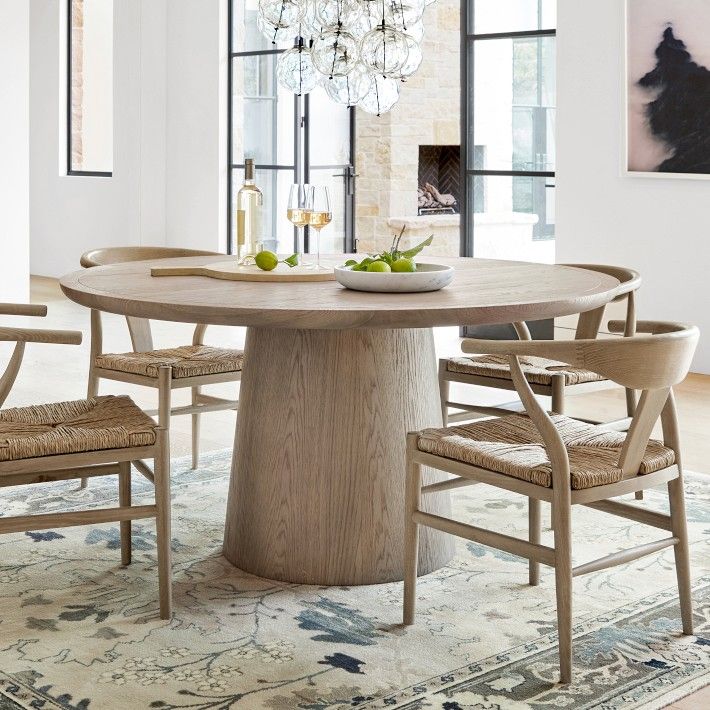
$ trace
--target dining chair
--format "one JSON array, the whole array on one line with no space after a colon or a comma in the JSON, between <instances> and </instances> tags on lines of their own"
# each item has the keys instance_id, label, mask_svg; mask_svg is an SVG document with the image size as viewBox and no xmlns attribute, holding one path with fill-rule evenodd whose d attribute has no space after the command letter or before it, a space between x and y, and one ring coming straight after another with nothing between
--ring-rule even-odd
<instances>
[{"instance_id":1,"label":"dining chair","mask_svg":"<svg viewBox=\"0 0 710 710\"><path fill-rule=\"evenodd\" d=\"M511 412L510 405L491 407L452 401L450 397L451 382L507 390L515 390L509 365L506 358L492 353L444 358L439 361L439 382L443 421L445 426L451 423L470 420L482 416L507 414ZM550 397L552 411L564 415L566 394L577 394L615 387L614 383L587 368L577 368L567 364L536 356L520 359L521 368L534 393ZM624 336L634 336L636 320L635 293L641 285L641 277L636 271L622 267L582 264L568 264L567 266L595 271L615 277L621 284L617 296L612 302L626 302L626 312ZM575 334L575 340L597 338L606 310L606 306L580 315ZM626 393L627 417L606 423L610 427L624 429L628 427L635 408L635 393L627 388ZM531 340L531 335L526 323L512 323L519 340ZM586 419L591 423L602 423L596 420Z\"/></svg>"},{"instance_id":2,"label":"dining chair","mask_svg":"<svg viewBox=\"0 0 710 710\"><path fill-rule=\"evenodd\" d=\"M170 408L170 415L192 415L192 468L197 468L199 457L200 419L202 413L238 409L238 399L230 399L204 394L201 387L213 384L240 381L244 358L244 351L204 345L204 339L207 325L196 324L191 344L167 349L154 349L150 320L130 316L126 318L133 348L133 352L103 353L101 311L91 310L91 348L88 390L88 397L97 395L101 378L159 389L159 398L169 397L172 390L191 388L191 404ZM214 252L164 247L117 247L89 251L81 256L81 265L86 268L128 262L194 256L225 256ZM161 385L159 374L161 367L168 367L170 374L167 384ZM150 476L150 470L138 462L137 467L145 475ZM147 411L150 416L156 411Z\"/></svg>"},{"instance_id":3,"label":"dining chair","mask_svg":"<svg viewBox=\"0 0 710 710\"><path fill-rule=\"evenodd\" d=\"M171 533L169 453L169 435L165 422L169 420L165 402L161 402L161 417L158 425L126 396L105 396L72 401L4 409L0 409L0 487L34 484L113 475L118 475L118 506L66 512L1 517L0 534L115 522L119 522L122 565L130 565L132 553L131 524L133 520L152 519L156 520L160 618L169 619L171 615ZM27 343L81 344L82 332L1 327L0 341L15 343L14 351L0 381L0 407L4 404L18 375ZM154 459L154 504L132 505L131 482L131 461L146 458ZM0 315L46 316L46 306L0 304ZM169 386L170 368L163 367L158 375L164 386Z\"/></svg>"},{"instance_id":4,"label":"dining chair","mask_svg":"<svg viewBox=\"0 0 710 710\"><path fill-rule=\"evenodd\" d=\"M608 340L584 339L573 341L463 341L463 352L491 352L508 358L512 379L525 408L525 414L510 414L500 418L408 434L407 446L404 608L404 624L414 623L418 530L423 525L528 559L530 585L539 584L541 563L555 568L560 668L562 683L572 682L572 578L622 564L673 546L684 635L693 633L688 543L678 425L672 389L687 375L699 336L697 328L680 324L640 321L636 331L645 334ZM624 387L642 391L627 434L556 414L548 414L537 400L518 358L529 356L549 358L593 371ZM528 541L421 511L421 496L481 482L529 497ZM571 511L576 504L670 532L670 536L576 566L572 566ZM670 502L670 516L610 499L661 485L666 483ZM551 502L554 525L554 544L550 547L540 543L540 501ZM456 477L422 487L422 465L452 474ZM662 425L663 443L649 438L659 417ZM621 320L609 323L612 332L620 332L626 326Z\"/></svg>"}]
</instances>

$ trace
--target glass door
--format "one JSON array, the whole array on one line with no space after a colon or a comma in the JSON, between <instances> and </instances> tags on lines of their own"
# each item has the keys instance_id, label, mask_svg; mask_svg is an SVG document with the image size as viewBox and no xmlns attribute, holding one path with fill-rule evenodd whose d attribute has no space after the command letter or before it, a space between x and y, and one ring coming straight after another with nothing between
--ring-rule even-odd
<instances>
[{"instance_id":1,"label":"glass door","mask_svg":"<svg viewBox=\"0 0 710 710\"><path fill-rule=\"evenodd\" d=\"M277 58L292 45L283 43L272 44L257 28L258 0L230 0L229 143L229 226L228 251L234 252L234 207L236 195L244 180L244 160L253 157L256 166L255 181L264 194L264 214L261 238L265 248L280 253L290 253L296 250L297 233L286 217L286 207L291 183L307 182L329 186L334 206L333 221L322 233L321 253L340 253L354 251L354 225L355 185L354 162L354 110L332 104L320 86L308 95L299 97L279 86L276 77ZM315 251L315 245L306 228L305 251Z\"/></svg>"}]
</instances>

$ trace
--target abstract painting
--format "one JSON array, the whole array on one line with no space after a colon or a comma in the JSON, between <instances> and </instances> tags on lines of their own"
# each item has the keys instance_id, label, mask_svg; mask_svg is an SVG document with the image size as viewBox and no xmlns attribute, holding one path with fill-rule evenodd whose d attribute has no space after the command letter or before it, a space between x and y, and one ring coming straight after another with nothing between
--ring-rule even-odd
<instances>
[{"instance_id":1,"label":"abstract painting","mask_svg":"<svg viewBox=\"0 0 710 710\"><path fill-rule=\"evenodd\" d=\"M710 0L627 0L627 78L628 112L626 169L630 173L663 176L710 177L710 41Z\"/></svg>"}]
</instances>

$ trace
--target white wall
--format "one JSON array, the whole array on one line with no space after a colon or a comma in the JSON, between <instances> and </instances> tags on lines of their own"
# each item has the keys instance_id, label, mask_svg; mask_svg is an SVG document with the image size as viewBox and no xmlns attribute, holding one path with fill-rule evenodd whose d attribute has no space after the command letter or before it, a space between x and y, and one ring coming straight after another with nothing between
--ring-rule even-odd
<instances>
[{"instance_id":1,"label":"white wall","mask_svg":"<svg viewBox=\"0 0 710 710\"><path fill-rule=\"evenodd\" d=\"M58 276L77 268L80 255L86 250L102 246L167 245L219 250L226 242L226 0L122 0L114 3L114 145L112 178L65 176L65 109L63 44L65 35L64 0L31 0L31 273Z\"/></svg>"},{"instance_id":2,"label":"white wall","mask_svg":"<svg viewBox=\"0 0 710 710\"><path fill-rule=\"evenodd\" d=\"M80 254L89 249L104 246L164 243L165 201L164 194L165 172L164 103L159 99L164 87L165 58L164 54L165 0L123 0L114 4L114 141L113 178L67 176L65 158L65 95L62 83L65 78L63 46L66 28L64 6L59 0L31 0L31 179L31 269L34 274L57 276L77 268ZM158 97L147 102L142 89L147 83Z\"/></svg>"},{"instance_id":3,"label":"white wall","mask_svg":"<svg viewBox=\"0 0 710 710\"><path fill-rule=\"evenodd\" d=\"M622 177L624 101L624 37L623 2L619 0L597 0L593 2L558 2L557 256L560 262L581 261L605 262L633 267L640 271L645 281L640 292L640 318L689 321L698 325L704 332L693 369L710 374L710 204L710 181Z\"/></svg>"},{"instance_id":4,"label":"white wall","mask_svg":"<svg viewBox=\"0 0 710 710\"><path fill-rule=\"evenodd\" d=\"M0 264L0 301L11 302L27 302L29 295L29 99L29 9L25 3L14 0L0 0L0 27L2 31L0 42Z\"/></svg>"},{"instance_id":5,"label":"white wall","mask_svg":"<svg viewBox=\"0 0 710 710\"><path fill-rule=\"evenodd\" d=\"M226 121L227 75L227 0L170 0L168 11L167 58L167 193L168 197L167 224L168 243L173 246L225 251L227 227L227 125Z\"/></svg>"}]
</instances>

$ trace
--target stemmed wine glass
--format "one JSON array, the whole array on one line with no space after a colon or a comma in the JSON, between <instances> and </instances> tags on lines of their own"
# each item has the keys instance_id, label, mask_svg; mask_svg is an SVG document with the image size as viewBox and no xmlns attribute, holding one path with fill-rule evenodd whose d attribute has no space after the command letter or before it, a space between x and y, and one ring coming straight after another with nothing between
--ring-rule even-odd
<instances>
[{"instance_id":1,"label":"stemmed wine glass","mask_svg":"<svg viewBox=\"0 0 710 710\"><path fill-rule=\"evenodd\" d=\"M307 207L307 203L309 192L311 186L307 184L295 184L291 185L287 209L287 218L297 229L297 247L296 251L299 265L303 265L304 228L309 224L309 219Z\"/></svg>"},{"instance_id":2,"label":"stemmed wine glass","mask_svg":"<svg viewBox=\"0 0 710 710\"><path fill-rule=\"evenodd\" d=\"M317 233L317 253L316 268L321 269L320 258L320 235L321 229L329 224L332 220L332 212L330 195L328 187L324 186L315 186L313 185L309 187L306 205L308 216L308 225L314 228Z\"/></svg>"}]
</instances>

